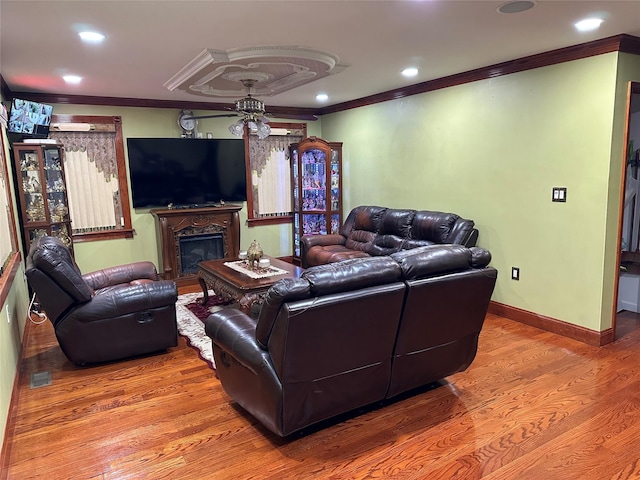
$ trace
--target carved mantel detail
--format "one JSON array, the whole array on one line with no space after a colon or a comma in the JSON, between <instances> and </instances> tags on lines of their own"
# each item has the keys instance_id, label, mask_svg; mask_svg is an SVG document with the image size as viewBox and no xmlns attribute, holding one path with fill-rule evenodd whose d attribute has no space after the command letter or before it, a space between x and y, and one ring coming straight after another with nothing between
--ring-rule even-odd
<instances>
[{"instance_id":1,"label":"carved mantel detail","mask_svg":"<svg viewBox=\"0 0 640 480\"><path fill-rule=\"evenodd\" d=\"M222 207L183 209L172 209L152 210L151 212L156 219L159 254L161 261L160 270L161 276L165 279L173 279L179 286L183 285L197 283L197 276L192 274L180 275L180 254L179 241L182 236L195 236L209 233L214 234L222 234L224 245L224 258L234 259L238 257L240 241L240 229L239 212L242 207L235 205L226 205Z\"/></svg>"}]
</instances>

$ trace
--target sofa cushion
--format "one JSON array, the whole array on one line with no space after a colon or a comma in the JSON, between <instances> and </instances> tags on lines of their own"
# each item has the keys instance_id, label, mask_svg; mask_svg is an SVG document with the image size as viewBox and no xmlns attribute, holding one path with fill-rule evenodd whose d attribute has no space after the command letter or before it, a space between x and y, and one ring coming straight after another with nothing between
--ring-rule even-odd
<instances>
[{"instance_id":1,"label":"sofa cushion","mask_svg":"<svg viewBox=\"0 0 640 480\"><path fill-rule=\"evenodd\" d=\"M452 273L469 269L472 255L471 250L460 245L432 245L399 252L391 255L392 259L398 262L402 270L403 279L407 280L430 277L445 273Z\"/></svg>"},{"instance_id":2,"label":"sofa cushion","mask_svg":"<svg viewBox=\"0 0 640 480\"><path fill-rule=\"evenodd\" d=\"M341 229L341 233L346 239L344 244L348 249L366 252L369 250L375 239L379 229L381 217L387 209L383 207L371 206L360 206L355 208L350 212Z\"/></svg>"},{"instance_id":3,"label":"sofa cushion","mask_svg":"<svg viewBox=\"0 0 640 480\"><path fill-rule=\"evenodd\" d=\"M374 206L363 206L354 208L355 215L353 229L356 230L364 230L372 232L378 232L381 219L387 208Z\"/></svg>"},{"instance_id":4,"label":"sofa cushion","mask_svg":"<svg viewBox=\"0 0 640 480\"><path fill-rule=\"evenodd\" d=\"M350 249L342 245L333 245L329 246L315 246L310 248L306 253L306 260L309 265L320 265L342 261L352 258L356 258L369 257L369 254L363 251L355 249Z\"/></svg>"},{"instance_id":5,"label":"sofa cushion","mask_svg":"<svg viewBox=\"0 0 640 480\"><path fill-rule=\"evenodd\" d=\"M401 272L399 264L386 255L379 257L357 258L334 263L312 267L304 271L301 277L309 282L311 287L311 294L314 296L327 295L339 292L344 292L394 282L400 279Z\"/></svg>"},{"instance_id":6,"label":"sofa cushion","mask_svg":"<svg viewBox=\"0 0 640 480\"><path fill-rule=\"evenodd\" d=\"M376 238L376 233L371 231L363 230L353 230L347 238L345 242L345 246L347 249L363 251L364 252L368 251Z\"/></svg>"},{"instance_id":7,"label":"sofa cushion","mask_svg":"<svg viewBox=\"0 0 640 480\"><path fill-rule=\"evenodd\" d=\"M398 235L388 235L378 235L375 239L372 245L368 248L368 253L375 256L386 255L390 255L402 249L405 240Z\"/></svg>"},{"instance_id":8,"label":"sofa cushion","mask_svg":"<svg viewBox=\"0 0 640 480\"><path fill-rule=\"evenodd\" d=\"M403 243L401 248L404 250L417 248L427 246L433 245L436 243L434 242L429 240L411 239L404 239Z\"/></svg>"},{"instance_id":9,"label":"sofa cushion","mask_svg":"<svg viewBox=\"0 0 640 480\"><path fill-rule=\"evenodd\" d=\"M380 221L380 225L378 231L379 235L394 235L400 237L409 238L412 225L416 212L415 210L403 209L387 209L383 214Z\"/></svg>"},{"instance_id":10,"label":"sofa cushion","mask_svg":"<svg viewBox=\"0 0 640 480\"><path fill-rule=\"evenodd\" d=\"M55 237L41 237L33 241L30 250L30 256L33 267L42 271L68 295L77 302L88 302L92 297L94 292L84 280L80 271L76 263L67 248L60 244L60 241Z\"/></svg>"},{"instance_id":11,"label":"sofa cushion","mask_svg":"<svg viewBox=\"0 0 640 480\"><path fill-rule=\"evenodd\" d=\"M446 243L452 228L459 217L455 214L433 211L418 211L415 215L411 229L411 233L410 237L413 239L427 240L441 244Z\"/></svg>"}]
</instances>

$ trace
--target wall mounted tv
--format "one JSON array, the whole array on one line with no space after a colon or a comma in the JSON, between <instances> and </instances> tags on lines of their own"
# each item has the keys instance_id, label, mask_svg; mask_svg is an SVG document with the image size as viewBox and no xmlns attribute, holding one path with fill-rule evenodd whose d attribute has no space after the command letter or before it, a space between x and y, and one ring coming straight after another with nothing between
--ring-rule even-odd
<instances>
[{"instance_id":1,"label":"wall mounted tv","mask_svg":"<svg viewBox=\"0 0 640 480\"><path fill-rule=\"evenodd\" d=\"M11 103L8 132L13 133L26 134L35 136L46 137L49 132L53 107L50 105L14 98Z\"/></svg>"},{"instance_id":2,"label":"wall mounted tv","mask_svg":"<svg viewBox=\"0 0 640 480\"><path fill-rule=\"evenodd\" d=\"M238 202L247 200L246 185L245 150L243 139L148 138L128 138L127 143L133 208L167 207L172 204L176 208L217 205L223 202Z\"/></svg>"}]
</instances>

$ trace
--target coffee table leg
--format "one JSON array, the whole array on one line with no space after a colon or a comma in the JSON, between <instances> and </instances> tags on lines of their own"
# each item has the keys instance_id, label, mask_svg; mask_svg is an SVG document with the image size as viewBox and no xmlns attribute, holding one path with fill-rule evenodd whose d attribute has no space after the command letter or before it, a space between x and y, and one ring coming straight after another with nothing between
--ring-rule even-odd
<instances>
[{"instance_id":1,"label":"coffee table leg","mask_svg":"<svg viewBox=\"0 0 640 480\"><path fill-rule=\"evenodd\" d=\"M201 302L199 302L203 305L205 305L208 301L209 299L208 288L206 283L202 277L198 277L198 280L203 292L203 298Z\"/></svg>"},{"instance_id":2,"label":"coffee table leg","mask_svg":"<svg viewBox=\"0 0 640 480\"><path fill-rule=\"evenodd\" d=\"M257 293L249 293L244 295L240 298L238 302L240 310L247 315L251 316L252 305L256 302L262 301L264 296L266 292L262 292L261 294Z\"/></svg>"}]
</instances>

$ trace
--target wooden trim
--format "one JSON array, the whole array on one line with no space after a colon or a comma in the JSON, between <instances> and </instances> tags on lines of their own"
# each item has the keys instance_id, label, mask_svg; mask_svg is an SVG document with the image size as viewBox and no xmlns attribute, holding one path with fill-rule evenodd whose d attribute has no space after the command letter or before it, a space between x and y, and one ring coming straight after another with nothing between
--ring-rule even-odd
<instances>
[{"instance_id":1,"label":"wooden trim","mask_svg":"<svg viewBox=\"0 0 640 480\"><path fill-rule=\"evenodd\" d=\"M178 109L227 111L232 103L225 103L186 101L129 98L123 97L107 97L71 95L37 92L12 92L8 91L7 98L17 97L22 99L36 101L42 103L105 106ZM268 113L275 117L284 118L300 118L310 121L315 120L317 109L313 108L268 106Z\"/></svg>"},{"instance_id":2,"label":"wooden trim","mask_svg":"<svg viewBox=\"0 0 640 480\"><path fill-rule=\"evenodd\" d=\"M130 229L120 229L118 230L101 231L81 233L81 234L73 235L73 243L80 243L92 241L119 239L133 238L136 230Z\"/></svg>"},{"instance_id":3,"label":"wooden trim","mask_svg":"<svg viewBox=\"0 0 640 480\"><path fill-rule=\"evenodd\" d=\"M8 296L8 294L15 279L16 273L21 262L22 257L19 251L14 251L11 255L9 259L5 270L0 278L0 307L4 305Z\"/></svg>"},{"instance_id":4,"label":"wooden trim","mask_svg":"<svg viewBox=\"0 0 640 480\"><path fill-rule=\"evenodd\" d=\"M556 319L548 317L497 302L491 301L487 312L515 321L582 342L583 343L594 346L602 346L613 342L614 338L614 332L612 328L599 332Z\"/></svg>"},{"instance_id":5,"label":"wooden trim","mask_svg":"<svg viewBox=\"0 0 640 480\"><path fill-rule=\"evenodd\" d=\"M621 51L627 53L640 54L640 38L628 35L618 35L612 37L554 50L469 71L452 75L358 99L322 108L318 113L320 115L329 114L397 99L459 85L511 74L552 65L617 51Z\"/></svg>"},{"instance_id":6,"label":"wooden trim","mask_svg":"<svg viewBox=\"0 0 640 480\"><path fill-rule=\"evenodd\" d=\"M617 245L620 246L621 242L624 217L624 208L626 188L627 172L627 160L630 130L630 122L632 97L634 94L634 90L640 91L640 83L629 82L627 89L627 95L623 147L621 165L620 185L618 215L617 236ZM619 282L619 274L614 275L612 311L611 315L612 321L612 329L615 335L617 320L617 313ZM616 256L615 263L617 272L620 272L621 259L622 255L621 246L616 249Z\"/></svg>"},{"instance_id":7,"label":"wooden trim","mask_svg":"<svg viewBox=\"0 0 640 480\"><path fill-rule=\"evenodd\" d=\"M15 209L15 196L12 190L15 186L9 171L9 166L11 163L11 153L7 158L6 153L11 149L6 147L4 141L5 135L0 132L0 142L1 154L0 156L3 160L2 171L5 181L5 191L8 210L9 208L9 219L10 223L9 227L12 245L12 250L18 250L21 242L16 226L17 224L14 211Z\"/></svg>"},{"instance_id":8,"label":"wooden trim","mask_svg":"<svg viewBox=\"0 0 640 480\"><path fill-rule=\"evenodd\" d=\"M253 218L248 218L247 221L248 226L251 227L266 225L285 224L292 223L293 219L293 215L284 215L280 216L267 217Z\"/></svg>"}]
</instances>

